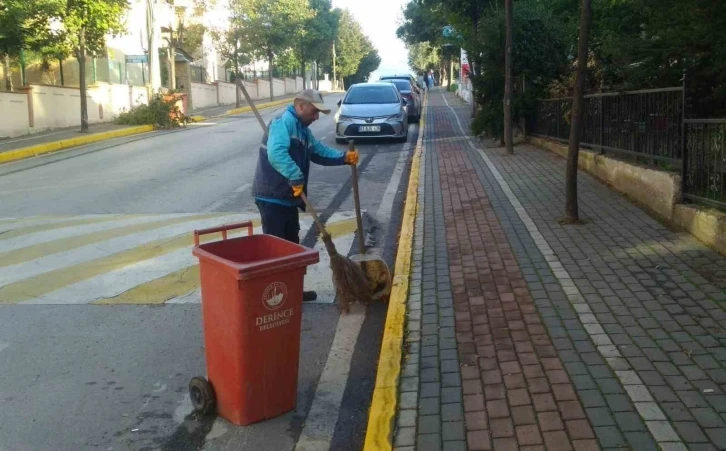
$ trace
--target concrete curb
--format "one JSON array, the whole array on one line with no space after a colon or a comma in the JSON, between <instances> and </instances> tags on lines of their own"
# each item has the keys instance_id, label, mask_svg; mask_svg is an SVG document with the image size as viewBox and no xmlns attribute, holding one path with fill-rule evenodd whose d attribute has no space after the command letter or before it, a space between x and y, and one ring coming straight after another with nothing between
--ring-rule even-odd
<instances>
[{"instance_id":1,"label":"concrete curb","mask_svg":"<svg viewBox=\"0 0 726 451\"><path fill-rule=\"evenodd\" d=\"M406 304L408 296L415 222L418 206L418 186L421 157L428 99L428 93L424 101L424 111L421 118L418 139L412 160L401 230L395 265L393 284L388 307L375 384L370 410L363 451L387 451L392 449L392 439L398 399L398 384L401 371L401 363L404 334L404 322L406 318Z\"/></svg>"},{"instance_id":2,"label":"concrete curb","mask_svg":"<svg viewBox=\"0 0 726 451\"><path fill-rule=\"evenodd\" d=\"M19 160L48 153L64 150L83 145L105 140L143 133L153 131L154 127L150 125L131 127L119 130L112 131L93 134L57 141L45 143L0 153L0 164Z\"/></svg>"}]
</instances>

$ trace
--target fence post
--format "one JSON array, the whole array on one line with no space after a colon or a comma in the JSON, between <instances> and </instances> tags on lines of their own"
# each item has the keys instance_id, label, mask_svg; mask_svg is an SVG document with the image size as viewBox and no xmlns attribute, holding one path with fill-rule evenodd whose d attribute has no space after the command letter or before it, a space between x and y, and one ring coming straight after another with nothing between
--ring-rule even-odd
<instances>
[{"instance_id":1,"label":"fence post","mask_svg":"<svg viewBox=\"0 0 726 451\"><path fill-rule=\"evenodd\" d=\"M599 123L599 142L600 148L599 150L600 154L604 154L603 142L604 138L604 97L602 94L602 88L600 88L599 107L599 114L600 118Z\"/></svg>"},{"instance_id":2,"label":"fence post","mask_svg":"<svg viewBox=\"0 0 726 451\"><path fill-rule=\"evenodd\" d=\"M678 200L680 203L683 199L683 195L687 190L687 182L688 158L686 130L686 125L685 121L686 117L686 68L684 68L683 72L681 108L682 108L681 129L681 171L681 199Z\"/></svg>"}]
</instances>

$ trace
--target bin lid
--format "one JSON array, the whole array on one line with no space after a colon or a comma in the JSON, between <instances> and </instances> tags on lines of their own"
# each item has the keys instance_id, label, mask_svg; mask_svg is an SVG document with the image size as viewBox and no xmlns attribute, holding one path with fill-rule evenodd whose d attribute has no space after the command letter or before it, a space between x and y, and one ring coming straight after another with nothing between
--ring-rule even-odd
<instances>
[{"instance_id":1,"label":"bin lid","mask_svg":"<svg viewBox=\"0 0 726 451\"><path fill-rule=\"evenodd\" d=\"M319 262L319 251L270 235L260 234L212 242L194 246L192 253L200 259L219 266L240 280L245 280L307 266Z\"/></svg>"}]
</instances>

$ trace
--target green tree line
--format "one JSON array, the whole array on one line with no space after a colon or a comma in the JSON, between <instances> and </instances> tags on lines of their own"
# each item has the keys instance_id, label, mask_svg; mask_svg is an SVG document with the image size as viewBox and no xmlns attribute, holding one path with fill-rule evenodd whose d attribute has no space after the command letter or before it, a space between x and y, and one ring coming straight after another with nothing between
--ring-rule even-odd
<instances>
[{"instance_id":1,"label":"green tree line","mask_svg":"<svg viewBox=\"0 0 726 451\"><path fill-rule=\"evenodd\" d=\"M686 73L688 91L694 114L716 116L726 111L726 2L709 0L591 0L592 26L590 31L585 92L616 91L680 86ZM410 66L419 72L439 65L443 46L447 41L442 32L444 26L451 25L456 32L449 42L466 50L473 73L471 77L475 93L476 115L473 128L476 133L501 138L504 130L504 119L501 108L505 84L505 0L412 0L405 6L398 34L410 48ZM514 86L512 112L515 121L531 113L535 99L551 96L572 96L575 80L581 0L513 0L512 45Z\"/></svg>"}]
</instances>

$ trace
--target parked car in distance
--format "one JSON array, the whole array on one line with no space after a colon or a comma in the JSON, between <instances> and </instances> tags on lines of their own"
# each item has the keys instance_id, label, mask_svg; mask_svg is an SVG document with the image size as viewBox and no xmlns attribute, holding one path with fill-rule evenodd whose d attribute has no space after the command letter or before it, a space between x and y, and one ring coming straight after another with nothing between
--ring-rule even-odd
<instances>
[{"instance_id":1,"label":"parked car in distance","mask_svg":"<svg viewBox=\"0 0 726 451\"><path fill-rule=\"evenodd\" d=\"M415 91L420 94L421 90L424 89L424 85L418 82L420 81L412 75L410 74L406 74L402 75L388 75L379 77L379 81L382 81L398 79L409 80L414 87L416 88Z\"/></svg>"},{"instance_id":2,"label":"parked car in distance","mask_svg":"<svg viewBox=\"0 0 726 451\"><path fill-rule=\"evenodd\" d=\"M408 138L408 116L406 108L407 101L393 84L386 82L379 82L375 83L361 83L351 85L343 99L338 102L338 110L334 117L336 142L343 143L350 139L358 140L368 138L392 138L404 143Z\"/></svg>"},{"instance_id":3,"label":"parked car in distance","mask_svg":"<svg viewBox=\"0 0 726 451\"><path fill-rule=\"evenodd\" d=\"M384 81L395 85L398 90L407 101L407 111L409 119L416 122L420 120L422 104L420 95L416 93L414 86L412 85L410 81L401 79L391 79Z\"/></svg>"}]
</instances>

